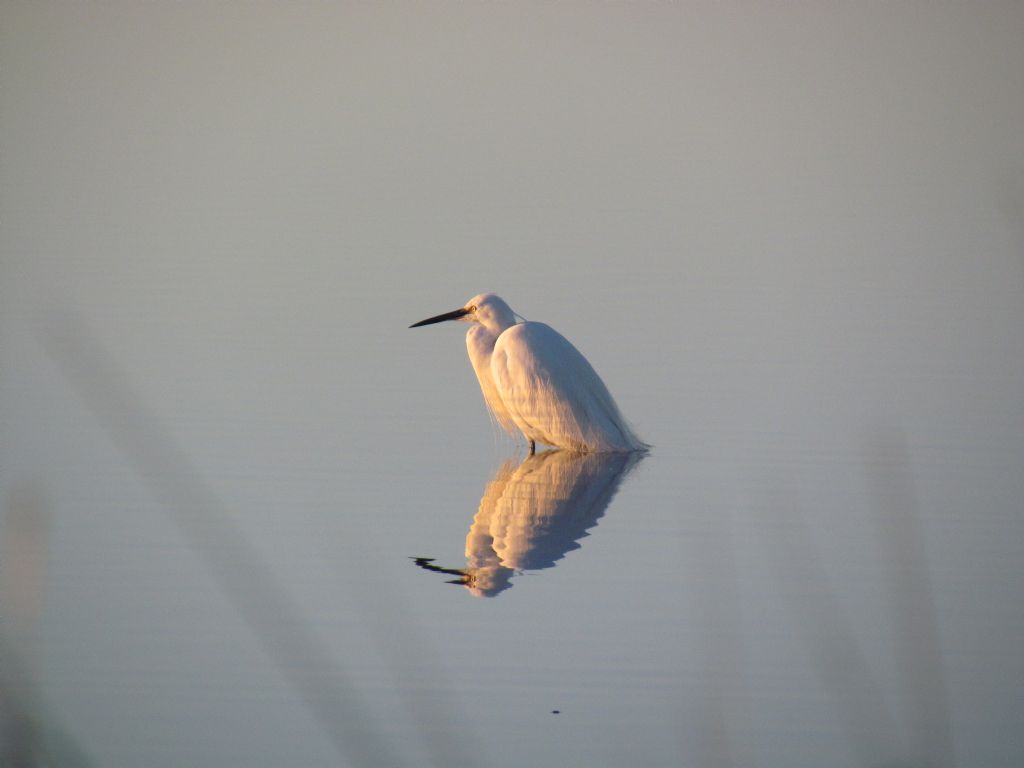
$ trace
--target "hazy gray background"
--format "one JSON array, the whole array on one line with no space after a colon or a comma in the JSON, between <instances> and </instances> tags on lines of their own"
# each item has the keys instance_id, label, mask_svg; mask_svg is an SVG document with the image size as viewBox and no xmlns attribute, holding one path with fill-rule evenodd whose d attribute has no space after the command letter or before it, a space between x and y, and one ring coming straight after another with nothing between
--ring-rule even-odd
<instances>
[{"instance_id":1,"label":"hazy gray background","mask_svg":"<svg viewBox=\"0 0 1024 768\"><path fill-rule=\"evenodd\" d=\"M11 726L3 748L23 763L34 748L101 766L337 764L536 765L1020 765L1024 756L1024 11L1022 3L349 4L2 3L0 14L0 464L5 708ZM405 328L488 289L568 335L598 369L654 452L628 478L595 529L553 569L518 575L500 597L482 601L411 564L410 555L464 568L463 541L489 479L514 446L492 433L456 327Z\"/></svg>"}]
</instances>

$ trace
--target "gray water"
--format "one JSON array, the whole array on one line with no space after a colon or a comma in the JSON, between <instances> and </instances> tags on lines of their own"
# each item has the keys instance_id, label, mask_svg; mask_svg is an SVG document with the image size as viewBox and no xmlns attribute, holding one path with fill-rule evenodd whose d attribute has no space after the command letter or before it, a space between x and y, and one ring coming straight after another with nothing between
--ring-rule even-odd
<instances>
[{"instance_id":1,"label":"gray water","mask_svg":"<svg viewBox=\"0 0 1024 768\"><path fill-rule=\"evenodd\" d=\"M1024 758L1024 8L1019 3L845 5L515 5L4 4L0 12L0 702L2 764L128 766L428 765L445 766L1021 766ZM456 324L406 328L491 289L527 318L551 323L588 356L652 451L646 457L533 456L491 427Z\"/></svg>"}]
</instances>

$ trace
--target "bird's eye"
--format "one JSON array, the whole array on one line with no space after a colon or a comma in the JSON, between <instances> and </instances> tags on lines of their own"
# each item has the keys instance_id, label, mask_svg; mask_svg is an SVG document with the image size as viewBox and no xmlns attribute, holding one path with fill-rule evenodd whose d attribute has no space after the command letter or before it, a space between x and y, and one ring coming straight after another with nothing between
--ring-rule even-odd
<instances>
[{"instance_id":1,"label":"bird's eye","mask_svg":"<svg viewBox=\"0 0 1024 768\"><path fill-rule=\"evenodd\" d=\"M470 313L471 312L475 312L477 311L477 307L475 305L471 305L469 308Z\"/></svg>"}]
</instances>

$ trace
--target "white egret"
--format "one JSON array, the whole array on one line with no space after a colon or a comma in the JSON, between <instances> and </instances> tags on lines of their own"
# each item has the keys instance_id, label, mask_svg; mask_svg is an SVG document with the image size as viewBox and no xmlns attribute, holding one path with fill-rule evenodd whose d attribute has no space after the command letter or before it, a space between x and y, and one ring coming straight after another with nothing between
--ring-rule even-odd
<instances>
[{"instance_id":1,"label":"white egret","mask_svg":"<svg viewBox=\"0 0 1024 768\"><path fill-rule=\"evenodd\" d=\"M532 454L537 442L579 452L622 452L643 450L647 447L626 423L606 386L583 355L563 336L546 324L519 319L506 302L492 292L473 297L464 307L413 324L410 328L451 320L473 323L466 336L469 358L478 379L487 406L500 426L514 436L516 428L527 438Z\"/></svg>"}]
</instances>

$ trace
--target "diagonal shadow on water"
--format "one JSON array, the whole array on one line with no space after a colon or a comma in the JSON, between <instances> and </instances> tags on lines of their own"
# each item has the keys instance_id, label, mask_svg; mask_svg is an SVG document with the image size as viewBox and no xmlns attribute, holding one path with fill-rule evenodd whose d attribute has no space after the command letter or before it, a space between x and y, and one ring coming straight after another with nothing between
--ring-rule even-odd
<instances>
[{"instance_id":1,"label":"diagonal shadow on water","mask_svg":"<svg viewBox=\"0 0 1024 768\"><path fill-rule=\"evenodd\" d=\"M340 661L304 616L275 573L250 544L240 525L185 451L172 438L142 396L134 388L118 362L90 330L82 317L70 311L52 317L51 322L38 330L39 341L161 506L192 551L198 555L224 594L273 661L347 765L398 765L401 761L385 733L385 724L374 720L359 688ZM429 755L428 764L441 765Z\"/></svg>"}]
</instances>

